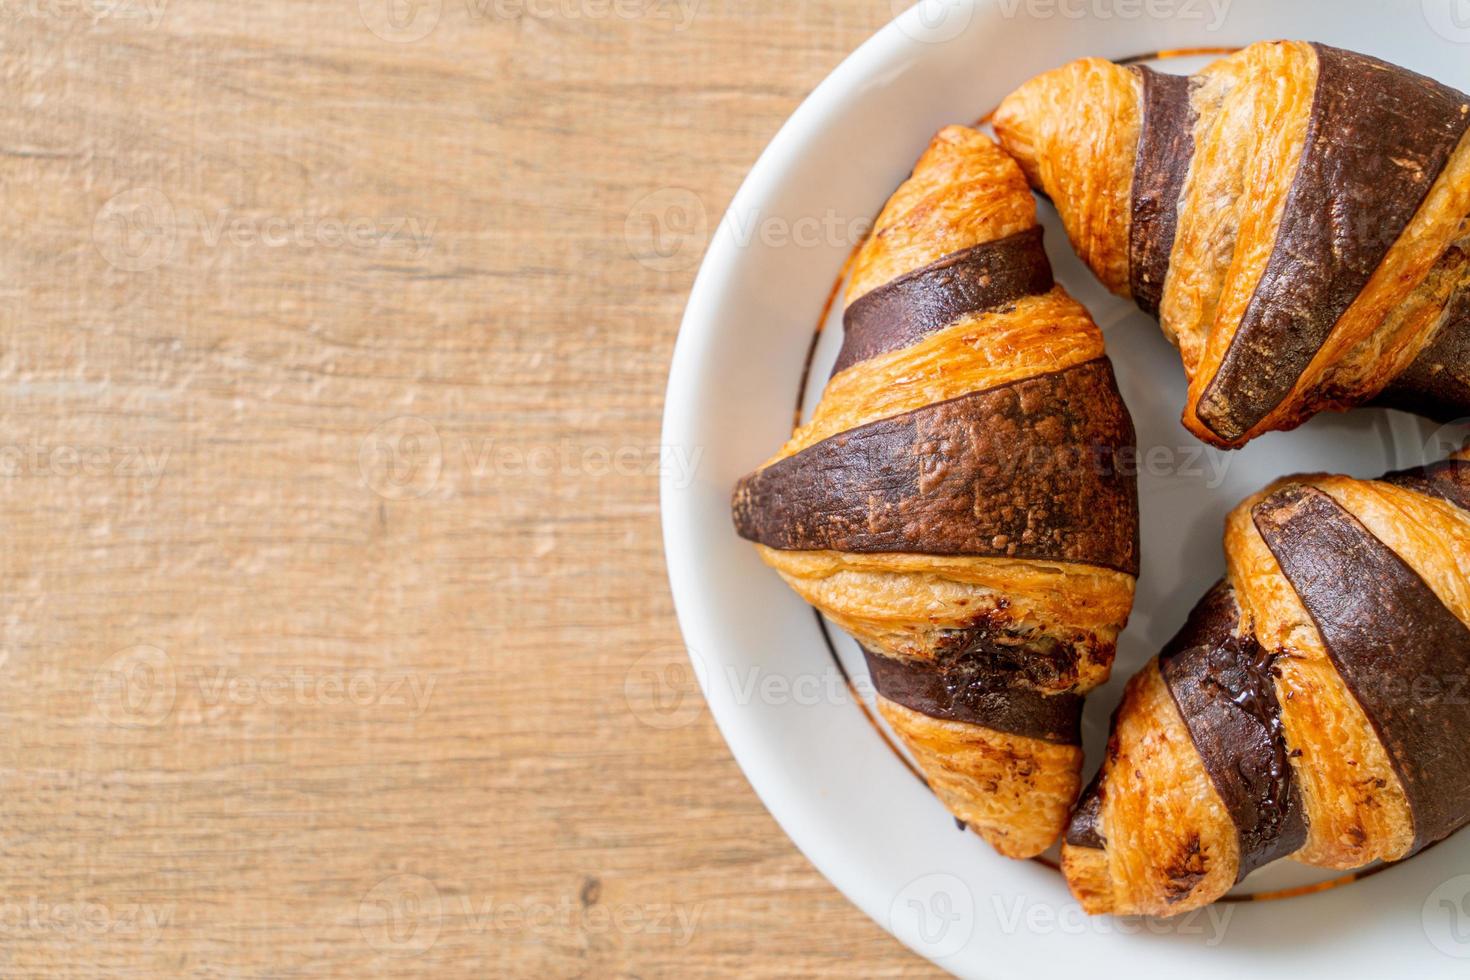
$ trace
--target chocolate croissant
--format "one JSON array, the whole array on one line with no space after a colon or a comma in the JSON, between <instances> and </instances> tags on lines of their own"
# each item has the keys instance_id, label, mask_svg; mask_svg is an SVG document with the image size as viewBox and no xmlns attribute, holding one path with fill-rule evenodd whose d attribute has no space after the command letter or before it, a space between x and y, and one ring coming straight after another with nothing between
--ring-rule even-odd
<instances>
[{"instance_id":1,"label":"chocolate croissant","mask_svg":"<svg viewBox=\"0 0 1470 980\"><path fill-rule=\"evenodd\" d=\"M1106 286L1159 317L1164 334L1179 348L1190 384L1182 422L1200 438L1221 447L1238 447L1265 431L1293 429L1317 412L1379 403L1449 422L1470 412L1470 97L1430 79L1365 56L1313 42L1256 43L1186 78L1089 58L1040 75L1007 98L993 119L1001 144L1018 159L1030 182L1054 200L1075 249Z\"/></svg>"},{"instance_id":2,"label":"chocolate croissant","mask_svg":"<svg viewBox=\"0 0 1470 980\"><path fill-rule=\"evenodd\" d=\"M1079 722L1082 693L1105 680L1131 605L1138 565L1137 488L1128 460L1135 438L1098 330L1084 308L1053 283L1030 190L1019 168L991 140L974 130L952 126L940 132L883 210L855 261L846 296L843 344L814 415L773 458L738 483L732 502L735 527L803 598L856 638L866 652L880 712L910 751L942 802L1005 855L1026 858L1042 851L1059 836L1080 784Z\"/></svg>"},{"instance_id":3,"label":"chocolate croissant","mask_svg":"<svg viewBox=\"0 0 1470 980\"><path fill-rule=\"evenodd\" d=\"M1344 869L1405 858L1470 823L1470 543L1470 454L1467 449L1444 462L1368 480L1326 475L1286 479L1239 505L1226 520L1227 578L1205 596L1178 635L1130 681L1115 719L1102 768L1072 817L1063 851L1063 869L1071 888L1088 912L1168 916L1217 900L1253 869L1286 855L1306 864Z\"/></svg>"}]
</instances>

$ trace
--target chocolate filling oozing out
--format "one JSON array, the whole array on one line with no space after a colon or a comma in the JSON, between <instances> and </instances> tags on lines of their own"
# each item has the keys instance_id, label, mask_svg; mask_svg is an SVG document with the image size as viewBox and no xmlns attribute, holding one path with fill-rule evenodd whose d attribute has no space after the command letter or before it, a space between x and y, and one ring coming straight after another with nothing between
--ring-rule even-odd
<instances>
[{"instance_id":1,"label":"chocolate filling oozing out","mask_svg":"<svg viewBox=\"0 0 1470 980\"><path fill-rule=\"evenodd\" d=\"M1301 800L1295 786L1273 678L1273 655L1259 645L1250 631L1240 632L1241 614L1233 588L1223 582L1214 587L1193 610L1185 626L1160 655L1159 668L1209 776L1238 832L1240 863L1237 881L1254 869L1300 849L1307 836Z\"/></svg>"},{"instance_id":2,"label":"chocolate filling oozing out","mask_svg":"<svg viewBox=\"0 0 1470 980\"><path fill-rule=\"evenodd\" d=\"M983 726L989 729L1060 744L1079 745L1079 728L1083 697L1074 693L1045 694L1024 684L1023 673L990 650L976 649L961 654L941 656L934 661L898 660L864 649L871 677L877 692L887 699L928 716Z\"/></svg>"},{"instance_id":3,"label":"chocolate filling oozing out","mask_svg":"<svg viewBox=\"0 0 1470 980\"><path fill-rule=\"evenodd\" d=\"M1237 830L1240 858L1237 880L1258 867L1298 850L1305 841L1306 826L1282 728L1270 657L1249 632L1240 631L1241 615L1233 589L1222 581L1195 606L1184 626L1159 655L1158 669L1182 717L1209 778L1219 794ZM1103 788L1101 768L1079 801L1069 825L1066 840L1072 846L1098 848L1106 846L1099 825ZM1115 737L1110 739L1109 758L1116 757Z\"/></svg>"}]
</instances>

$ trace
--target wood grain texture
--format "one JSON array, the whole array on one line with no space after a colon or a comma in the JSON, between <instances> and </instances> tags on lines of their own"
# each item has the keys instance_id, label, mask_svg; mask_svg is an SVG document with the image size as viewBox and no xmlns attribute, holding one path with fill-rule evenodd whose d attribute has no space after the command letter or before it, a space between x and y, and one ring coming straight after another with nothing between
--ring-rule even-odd
<instances>
[{"instance_id":1,"label":"wood grain texture","mask_svg":"<svg viewBox=\"0 0 1470 980\"><path fill-rule=\"evenodd\" d=\"M5 5L0 23L0 187L9 232L0 239L0 582L6 597L0 647L0 975L129 977L771 975L927 973L927 968L844 900L796 852L751 792L690 685L664 577L656 499L660 408L668 358L703 236L778 125L822 76L892 14L888 3L443 0L359 0L30 0Z\"/></svg>"}]
</instances>

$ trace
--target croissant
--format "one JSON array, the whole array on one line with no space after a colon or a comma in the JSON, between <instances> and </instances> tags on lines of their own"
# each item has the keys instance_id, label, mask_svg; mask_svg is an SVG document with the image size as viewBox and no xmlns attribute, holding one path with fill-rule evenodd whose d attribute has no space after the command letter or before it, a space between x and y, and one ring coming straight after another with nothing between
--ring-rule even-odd
<instances>
[{"instance_id":1,"label":"croissant","mask_svg":"<svg viewBox=\"0 0 1470 980\"><path fill-rule=\"evenodd\" d=\"M1182 422L1198 437L1217 446L1235 448L1266 431L1292 429L1321 410L1344 410L1369 403L1404 409L1444 422L1470 415L1470 104L1470 98L1431 79L1365 56L1313 42L1256 43L1187 78L1093 59L1078 61L1032 79L1004 101L993 119L1000 143L1019 160L1030 182L1053 200L1077 252L1106 286L1159 317L1164 334L1178 347L1190 383Z\"/></svg>"},{"instance_id":2,"label":"croissant","mask_svg":"<svg viewBox=\"0 0 1470 980\"><path fill-rule=\"evenodd\" d=\"M1285 479L1239 505L1226 520L1227 577L1201 600L1178 635L1127 684L1099 773L1079 804L1066 833L1062 867L1072 890L1089 913L1174 915L1215 901L1254 868L1288 855L1305 864L1344 869L1408 857L1470 822L1470 538L1470 452L1469 447L1443 462L1367 480L1325 475Z\"/></svg>"},{"instance_id":3,"label":"croissant","mask_svg":"<svg viewBox=\"0 0 1470 980\"><path fill-rule=\"evenodd\" d=\"M1136 438L1097 328L1084 308L1053 283L1030 190L1018 166L985 135L954 125L942 130L883 209L869 238L856 256L846 296L843 339L834 370L811 417L772 458L737 484L732 503L735 527L796 592L855 638L865 650L881 714L902 740L945 805L1005 855L1022 858L1040 853L1060 835L1080 785L1079 720L1083 693L1105 680L1131 606L1139 559L1136 482L1127 460Z\"/></svg>"}]
</instances>

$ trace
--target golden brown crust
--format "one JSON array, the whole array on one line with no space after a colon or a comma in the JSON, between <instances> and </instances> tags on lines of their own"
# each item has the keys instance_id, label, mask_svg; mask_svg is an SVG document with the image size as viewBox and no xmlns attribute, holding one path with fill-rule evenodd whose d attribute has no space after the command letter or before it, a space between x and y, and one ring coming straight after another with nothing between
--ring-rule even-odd
<instances>
[{"instance_id":1,"label":"golden brown crust","mask_svg":"<svg viewBox=\"0 0 1470 980\"><path fill-rule=\"evenodd\" d=\"M758 546L763 560L778 570L790 586L866 647L909 659L932 659L943 646L946 636L980 623L1013 630L1018 635L1039 634L1061 638L1079 651L1075 673L1061 675L1045 690L1086 692L1107 679L1120 630L1131 608L1135 579L1120 572L1084 565L1023 561L997 558L784 551Z\"/></svg>"},{"instance_id":2,"label":"golden brown crust","mask_svg":"<svg viewBox=\"0 0 1470 980\"><path fill-rule=\"evenodd\" d=\"M992 122L1003 147L1015 157L1033 186L1046 188L1061 213L1073 247L1110 290L1125 296L1130 292L1129 237L1130 190L1141 123L1141 83L1136 72L1101 59L1091 58L1078 61L1038 77L1007 98L998 109Z\"/></svg>"},{"instance_id":3,"label":"golden brown crust","mask_svg":"<svg viewBox=\"0 0 1470 980\"><path fill-rule=\"evenodd\" d=\"M1196 151L1180 207L1180 222L1161 308L1180 347L1191 383L1183 422L1190 431L1206 441L1219 440L1195 415L1200 395L1215 374L1274 249L1295 172L1303 150L1316 82L1316 58L1310 46L1299 41L1255 45L1215 66L1200 97L1203 104L1216 98L1216 87L1223 90L1217 112L1202 111L1196 129Z\"/></svg>"},{"instance_id":4,"label":"golden brown crust","mask_svg":"<svg viewBox=\"0 0 1470 980\"><path fill-rule=\"evenodd\" d=\"M776 456L764 465L783 459L837 433L968 393L1082 364L1103 356L1103 336L1084 308L1059 287L1043 295L1024 298L1009 309L964 317L953 325L913 345L860 362L831 378L810 422L798 428Z\"/></svg>"},{"instance_id":5,"label":"golden brown crust","mask_svg":"<svg viewBox=\"0 0 1470 980\"><path fill-rule=\"evenodd\" d=\"M1068 882L1089 912L1169 916L1209 903L1229 889L1235 881L1239 858L1236 830L1192 743L1191 738L1154 660L1129 681L1104 765L1099 830L1105 841L1105 865L1084 861L1069 845L1074 871L1086 877Z\"/></svg>"},{"instance_id":6,"label":"golden brown crust","mask_svg":"<svg viewBox=\"0 0 1470 980\"><path fill-rule=\"evenodd\" d=\"M1331 362L1324 358L1309 369L1316 381L1312 396L1330 408L1346 410L1368 395L1377 396L1404 373L1434 341L1449 319L1454 295L1470 290L1470 216L1456 232L1454 243L1444 251L1413 291L1397 306L1385 313L1378 326L1359 340L1340 339L1346 349ZM1451 167L1462 166L1463 148Z\"/></svg>"},{"instance_id":7,"label":"golden brown crust","mask_svg":"<svg viewBox=\"0 0 1470 980\"><path fill-rule=\"evenodd\" d=\"M1075 744L1079 694L1105 681L1133 596L1134 576L1051 552L1044 558L993 557L968 550L959 555L807 550L781 539L758 545L762 557L799 593L886 665L891 686L908 670L994 682L998 672L1005 684L981 689L956 712L917 697L924 684L888 689L880 712L904 741L944 803L1007 856L1032 857L1056 840L1078 788L1082 752ZM850 452L844 433L966 398L1043 378L1104 365L1102 335L1084 308L1051 282L1044 255L1036 246L1035 201L1016 163L985 136L961 126L941 131L878 217L874 233L858 253L847 293L848 309L881 310L872 326L884 337L868 343L831 378L811 419L757 473L817 451ZM950 304L957 294L942 291L934 308L955 310L901 331L889 329L883 318L907 301L894 289L943 272L929 289L950 290L954 257L1027 241L1031 244L995 253L1024 290L987 303ZM1056 505L1040 513L1024 530L1044 541L1065 515ZM796 492L780 488L780 501L759 511L760 520L779 520ZM1044 417L1022 392L1014 408L1028 419ZM1030 474L1064 461L1062 456L1026 462ZM1109 373L1106 387L1126 420ZM854 497L853 514L873 502ZM1020 474L1002 486L1022 487ZM1136 515L1123 514L1124 523L1136 526ZM1071 728L1056 723L1071 712ZM991 282L982 268L978 285ZM796 530L810 530L804 516Z\"/></svg>"},{"instance_id":8,"label":"golden brown crust","mask_svg":"<svg viewBox=\"0 0 1470 980\"><path fill-rule=\"evenodd\" d=\"M878 709L915 759L931 787L955 816L974 829L1003 855L1015 858L1029 858L1042 852L1054 841L1078 790L1082 751L1078 746L1061 745L991 730L981 726L933 718L879 697Z\"/></svg>"},{"instance_id":9,"label":"golden brown crust","mask_svg":"<svg viewBox=\"0 0 1470 980\"><path fill-rule=\"evenodd\" d=\"M1413 585L1470 630L1470 509L1414 480L1360 480L1331 474L1286 478L1241 503L1227 518L1225 536L1229 587L1238 603L1239 631L1270 666L1275 704L1262 705L1277 722L1278 759L1289 759L1290 777L1276 786L1287 794L1271 801L1284 813L1299 801L1306 829L1298 822L1289 846L1274 851L1307 864L1344 869L1400 859L1425 842L1416 838L1416 811L1383 736L1394 725L1379 694L1360 685L1384 680L1342 659L1342 647L1329 649L1315 617L1342 599L1318 584L1299 594L1302 578L1288 578L1273 549L1290 545L1274 523L1268 541L1261 516L1285 492L1318 493L1365 535L1354 550L1335 552L1351 563L1345 583L1376 574L1358 558L1367 543L1400 561ZM1173 915L1216 900L1234 884L1241 859L1237 822L1231 818L1199 746L1213 729L1184 721L1179 706L1193 703L1172 693L1155 660L1130 681L1118 712L1095 796L1090 790L1063 853L1063 869L1074 893L1090 913ZM1461 670L1467 641L1464 635L1443 645L1427 642L1420 650L1450 673ZM1371 645L1364 648L1375 671L1385 662ZM1353 635L1374 625L1351 616ZM1422 700L1406 716L1439 709ZM1296 552L1309 556L1308 571L1322 563L1321 553ZM1372 718L1358 695L1379 704ZM1394 735L1400 753L1412 743ZM1470 446L1451 459L1470 459ZM1417 677L1402 677L1406 690ZM1442 739L1440 721L1431 728Z\"/></svg>"},{"instance_id":10,"label":"golden brown crust","mask_svg":"<svg viewBox=\"0 0 1470 980\"><path fill-rule=\"evenodd\" d=\"M1344 476L1331 476L1308 481L1334 498L1375 536L1407 563L1456 617L1470 626L1470 512L1444 499L1383 482L1355 480Z\"/></svg>"},{"instance_id":11,"label":"golden brown crust","mask_svg":"<svg viewBox=\"0 0 1470 980\"><path fill-rule=\"evenodd\" d=\"M1104 849L1063 843L1061 850L1061 869L1070 891L1088 915L1114 914L1115 909L1112 882L1108 866L1108 855Z\"/></svg>"},{"instance_id":12,"label":"golden brown crust","mask_svg":"<svg viewBox=\"0 0 1470 980\"><path fill-rule=\"evenodd\" d=\"M1279 482L1238 506L1227 519L1226 552L1232 578L1263 648L1284 651L1276 662L1278 695L1286 741L1299 754L1293 762L1309 824L1307 843L1293 858L1304 863L1336 868L1356 868L1378 859L1391 860L1407 852L1413 837L1407 799L1389 758L1367 717L1332 664L1316 626L1250 517L1253 506L1278 487L1292 481L1316 486L1316 478Z\"/></svg>"},{"instance_id":13,"label":"golden brown crust","mask_svg":"<svg viewBox=\"0 0 1470 980\"><path fill-rule=\"evenodd\" d=\"M1406 372L1433 338L1454 295L1470 274L1470 155L1470 97L1360 56L1303 41L1257 43L1216 62L1193 77L1193 139L1177 207L1178 219L1159 311L1162 330L1179 347L1190 386L1182 421L1197 437L1220 446L1238 447L1265 431L1292 429L1320 410L1343 410L1372 401ZM1115 248L1098 248L1096 227L1112 221L1126 237L1131 215L1117 211L1135 174L1159 163L1115 142L1138 130L1139 103L1118 97L1133 72L1090 58L1036 77L1003 102L995 124L1003 146L1018 156L1030 181L1052 197L1081 256L1108 287L1127 294ZM1409 396L1396 403L1435 415L1445 409ZM1381 172L1368 177L1345 166L1375 160ZM1114 158L1103 160L1097 145L1111 141ZM1308 212L1329 214L1326 220L1299 220ZM1280 378L1260 379L1279 361Z\"/></svg>"},{"instance_id":14,"label":"golden brown crust","mask_svg":"<svg viewBox=\"0 0 1470 980\"><path fill-rule=\"evenodd\" d=\"M939 132L914 167L913 175L900 186L879 214L873 234L863 246L854 265L846 296L849 305L871 290L935 260L983 242L1001 239L1036 226L1035 203L1013 161L983 134L962 126L947 126Z\"/></svg>"},{"instance_id":15,"label":"golden brown crust","mask_svg":"<svg viewBox=\"0 0 1470 980\"><path fill-rule=\"evenodd\" d=\"M1458 242L1463 248L1470 223L1470 139L1463 139L1403 235L1393 244L1367 286L1336 326L1284 404L1258 426L1259 431L1293 427L1311 415L1310 408L1349 408L1373 397L1406 367L1431 338L1433 325L1444 311L1453 288L1462 285L1466 264L1464 254L1450 251ZM1313 394L1324 396L1327 401L1312 401Z\"/></svg>"}]
</instances>

